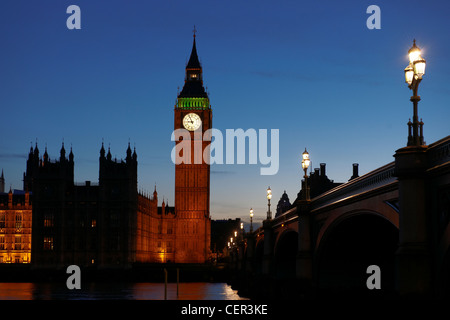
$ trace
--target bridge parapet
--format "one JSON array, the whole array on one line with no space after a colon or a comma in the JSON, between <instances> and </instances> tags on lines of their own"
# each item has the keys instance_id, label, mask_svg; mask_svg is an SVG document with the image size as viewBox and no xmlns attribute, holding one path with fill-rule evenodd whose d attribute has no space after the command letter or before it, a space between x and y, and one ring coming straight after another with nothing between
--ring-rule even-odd
<instances>
[{"instance_id":1,"label":"bridge parapet","mask_svg":"<svg viewBox=\"0 0 450 320\"><path fill-rule=\"evenodd\" d=\"M312 209L316 209L338 201L341 201L355 195L359 194L382 187L397 181L397 178L394 176L395 164L396 163L392 162L381 167L366 174L334 188L314 198L311 203Z\"/></svg>"},{"instance_id":2,"label":"bridge parapet","mask_svg":"<svg viewBox=\"0 0 450 320\"><path fill-rule=\"evenodd\" d=\"M429 168L435 167L441 165L450 161L450 136L448 136L444 138L435 142L430 145L429 144L428 154Z\"/></svg>"},{"instance_id":3,"label":"bridge parapet","mask_svg":"<svg viewBox=\"0 0 450 320\"><path fill-rule=\"evenodd\" d=\"M273 219L272 224L273 228L277 228L280 226L295 222L298 220L298 216L297 207L295 206Z\"/></svg>"}]
</instances>

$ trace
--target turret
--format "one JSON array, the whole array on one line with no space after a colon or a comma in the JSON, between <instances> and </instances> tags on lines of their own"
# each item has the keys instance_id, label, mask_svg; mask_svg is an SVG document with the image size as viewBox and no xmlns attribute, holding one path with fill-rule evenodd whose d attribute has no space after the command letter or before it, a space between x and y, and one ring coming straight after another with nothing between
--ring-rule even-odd
<instances>
[{"instance_id":1,"label":"turret","mask_svg":"<svg viewBox=\"0 0 450 320\"><path fill-rule=\"evenodd\" d=\"M13 194L11 186L8 194L8 207L11 208L12 208L13 202Z\"/></svg>"},{"instance_id":2,"label":"turret","mask_svg":"<svg viewBox=\"0 0 450 320\"><path fill-rule=\"evenodd\" d=\"M5 181L4 177L3 168L1 173L0 180L0 193L4 193L5 187Z\"/></svg>"},{"instance_id":3,"label":"turret","mask_svg":"<svg viewBox=\"0 0 450 320\"><path fill-rule=\"evenodd\" d=\"M30 150L28 157L28 160L31 161L32 161L34 154L33 148L31 145Z\"/></svg>"},{"instance_id":4,"label":"turret","mask_svg":"<svg viewBox=\"0 0 450 320\"><path fill-rule=\"evenodd\" d=\"M43 160L44 166L47 162L48 164L49 158L47 151L47 147L46 145L45 150L43 157Z\"/></svg>"},{"instance_id":5,"label":"turret","mask_svg":"<svg viewBox=\"0 0 450 320\"><path fill-rule=\"evenodd\" d=\"M110 161L111 161L112 157L110 150L110 146L108 147L107 160Z\"/></svg>"},{"instance_id":6,"label":"turret","mask_svg":"<svg viewBox=\"0 0 450 320\"><path fill-rule=\"evenodd\" d=\"M62 162L66 159L65 156L66 152L64 146L64 142L62 142L62 146L60 152L60 161Z\"/></svg>"},{"instance_id":7,"label":"turret","mask_svg":"<svg viewBox=\"0 0 450 320\"><path fill-rule=\"evenodd\" d=\"M156 184L155 187L153 194L153 200L156 201L157 204L157 197Z\"/></svg>"},{"instance_id":8,"label":"turret","mask_svg":"<svg viewBox=\"0 0 450 320\"><path fill-rule=\"evenodd\" d=\"M131 161L132 157L132 152L130 147L130 143L129 141L128 146L126 153L127 154L126 159L127 163L129 163Z\"/></svg>"},{"instance_id":9,"label":"turret","mask_svg":"<svg viewBox=\"0 0 450 320\"><path fill-rule=\"evenodd\" d=\"M100 159L105 159L105 153L104 144L102 140L102 145L100 151Z\"/></svg>"},{"instance_id":10,"label":"turret","mask_svg":"<svg viewBox=\"0 0 450 320\"><path fill-rule=\"evenodd\" d=\"M35 146L34 153L34 158L37 159L39 158L39 151L37 143L37 141Z\"/></svg>"},{"instance_id":11,"label":"turret","mask_svg":"<svg viewBox=\"0 0 450 320\"><path fill-rule=\"evenodd\" d=\"M70 150L69 157L69 161L73 166L74 159L74 155L72 149L72 145Z\"/></svg>"}]
</instances>

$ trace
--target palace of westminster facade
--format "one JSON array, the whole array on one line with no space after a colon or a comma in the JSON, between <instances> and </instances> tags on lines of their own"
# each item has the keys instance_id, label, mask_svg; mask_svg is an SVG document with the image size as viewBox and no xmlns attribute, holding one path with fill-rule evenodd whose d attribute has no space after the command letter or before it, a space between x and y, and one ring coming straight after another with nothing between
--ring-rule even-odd
<instances>
[{"instance_id":1,"label":"palace of westminster facade","mask_svg":"<svg viewBox=\"0 0 450 320\"><path fill-rule=\"evenodd\" d=\"M198 164L181 163L175 166L175 206L170 207L163 202L159 207L156 186L152 196L138 192L137 177L137 153L128 146L125 160L112 159L110 150L106 151L102 143L100 151L98 183L85 182L81 185L74 182L74 155L71 150L67 157L63 143L59 159L50 161L46 147L42 158L37 145L30 148L23 180L23 189L6 192L3 170L0 179L0 263L28 263L37 268L63 268L71 264L100 267L129 267L134 263L205 263L210 255L211 222L210 213L210 166L204 160ZM185 128L194 136L194 131L212 129L212 112L208 96L203 86L202 69L197 54L194 34L193 48L186 69L186 76L183 90L179 93L174 110L174 129ZM192 117L200 127L192 126Z\"/></svg>"}]
</instances>

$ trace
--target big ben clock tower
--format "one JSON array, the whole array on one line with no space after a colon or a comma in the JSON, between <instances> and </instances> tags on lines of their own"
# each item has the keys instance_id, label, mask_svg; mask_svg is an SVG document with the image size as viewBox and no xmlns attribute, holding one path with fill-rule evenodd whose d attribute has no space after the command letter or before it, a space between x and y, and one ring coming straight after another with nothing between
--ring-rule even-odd
<instances>
[{"instance_id":1,"label":"big ben clock tower","mask_svg":"<svg viewBox=\"0 0 450 320\"><path fill-rule=\"evenodd\" d=\"M177 220L175 254L175 263L204 263L208 258L210 247L210 176L209 153L205 151L206 160L202 154L211 141L202 141L203 133L212 127L212 113L208 96L203 86L202 73L202 68L198 58L194 33L193 46L189 61L186 66L186 71L184 87L178 96L174 111L174 129L186 129L191 138L190 148L192 161L185 161L175 165L175 212Z\"/></svg>"}]
</instances>

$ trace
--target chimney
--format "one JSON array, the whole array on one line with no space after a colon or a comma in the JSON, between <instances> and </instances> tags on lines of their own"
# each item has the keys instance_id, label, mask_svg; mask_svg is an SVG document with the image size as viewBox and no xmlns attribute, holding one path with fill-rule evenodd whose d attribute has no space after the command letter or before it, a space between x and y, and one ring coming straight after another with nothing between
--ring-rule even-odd
<instances>
[{"instance_id":1,"label":"chimney","mask_svg":"<svg viewBox=\"0 0 450 320\"><path fill-rule=\"evenodd\" d=\"M326 176L325 171L326 164L324 163L320 163L320 175L321 177L325 177Z\"/></svg>"},{"instance_id":2,"label":"chimney","mask_svg":"<svg viewBox=\"0 0 450 320\"><path fill-rule=\"evenodd\" d=\"M13 204L13 193L11 187L10 188L8 195L8 208L12 208Z\"/></svg>"},{"instance_id":3,"label":"chimney","mask_svg":"<svg viewBox=\"0 0 450 320\"><path fill-rule=\"evenodd\" d=\"M28 191L26 191L25 194L25 207L28 208L30 204L30 195Z\"/></svg>"},{"instance_id":4,"label":"chimney","mask_svg":"<svg viewBox=\"0 0 450 320\"><path fill-rule=\"evenodd\" d=\"M353 166L353 174L350 179L349 181L358 177L359 177L358 170L358 163L354 163Z\"/></svg>"}]
</instances>

